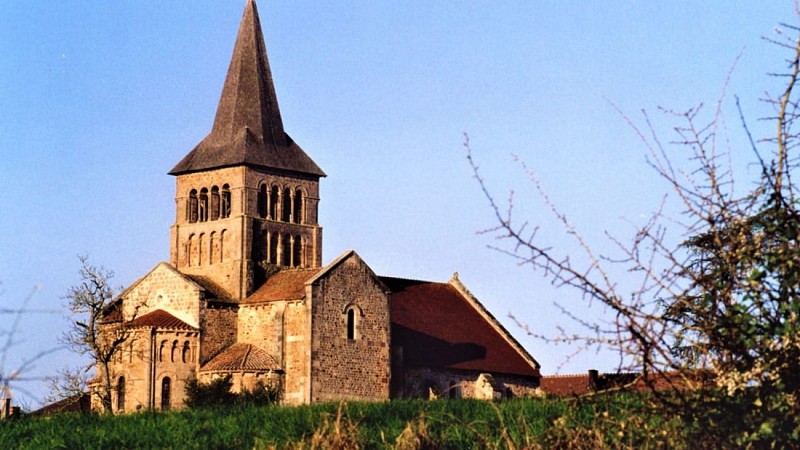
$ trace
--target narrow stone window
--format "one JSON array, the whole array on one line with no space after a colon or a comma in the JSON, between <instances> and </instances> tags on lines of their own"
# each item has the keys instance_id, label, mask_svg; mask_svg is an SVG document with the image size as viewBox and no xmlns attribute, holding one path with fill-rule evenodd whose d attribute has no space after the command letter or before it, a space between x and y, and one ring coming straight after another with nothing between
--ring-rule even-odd
<instances>
[{"instance_id":1,"label":"narrow stone window","mask_svg":"<svg viewBox=\"0 0 800 450\"><path fill-rule=\"evenodd\" d=\"M353 306L347 309L347 340L355 340L357 335L357 329L356 331L357 323L356 309Z\"/></svg>"},{"instance_id":2,"label":"narrow stone window","mask_svg":"<svg viewBox=\"0 0 800 450\"><path fill-rule=\"evenodd\" d=\"M299 224L302 223L303 213L303 193L301 189L297 189L295 193L294 202L294 209L293 216L294 222Z\"/></svg>"},{"instance_id":3,"label":"narrow stone window","mask_svg":"<svg viewBox=\"0 0 800 450\"><path fill-rule=\"evenodd\" d=\"M178 348L178 342L176 339L174 342L173 340L171 351L171 362L176 362L177 352Z\"/></svg>"},{"instance_id":4,"label":"narrow stone window","mask_svg":"<svg viewBox=\"0 0 800 450\"><path fill-rule=\"evenodd\" d=\"M198 258L197 265L203 265L205 258L207 250L205 247L205 234L201 233L198 238L197 246L198 248Z\"/></svg>"},{"instance_id":5,"label":"narrow stone window","mask_svg":"<svg viewBox=\"0 0 800 450\"><path fill-rule=\"evenodd\" d=\"M197 192L194 188L190 192L187 207L187 218L188 222L193 223L197 222L198 218L198 201Z\"/></svg>"},{"instance_id":6,"label":"narrow stone window","mask_svg":"<svg viewBox=\"0 0 800 450\"><path fill-rule=\"evenodd\" d=\"M270 206L269 207L269 218L273 220L277 220L278 218L279 193L279 189L277 186L273 186L271 190L269 201Z\"/></svg>"},{"instance_id":7,"label":"narrow stone window","mask_svg":"<svg viewBox=\"0 0 800 450\"><path fill-rule=\"evenodd\" d=\"M229 218L231 211L231 194L230 189L228 184L224 184L222 188L221 200L220 213L220 218Z\"/></svg>"},{"instance_id":8,"label":"narrow stone window","mask_svg":"<svg viewBox=\"0 0 800 450\"><path fill-rule=\"evenodd\" d=\"M269 253L269 263L274 264L278 264L278 255L279 237L277 233L272 233L269 240L270 244Z\"/></svg>"},{"instance_id":9,"label":"narrow stone window","mask_svg":"<svg viewBox=\"0 0 800 450\"><path fill-rule=\"evenodd\" d=\"M220 216L220 195L218 186L213 186L211 190L210 218L210 220L217 220Z\"/></svg>"},{"instance_id":10,"label":"narrow stone window","mask_svg":"<svg viewBox=\"0 0 800 450\"><path fill-rule=\"evenodd\" d=\"M285 222L290 222L291 220L292 210L291 212L292 205L291 190L288 188L286 188L283 193L282 203L281 220Z\"/></svg>"},{"instance_id":11,"label":"narrow stone window","mask_svg":"<svg viewBox=\"0 0 800 450\"><path fill-rule=\"evenodd\" d=\"M217 232L211 232L209 238L209 264L214 264L219 258L218 254L220 249L218 248L219 244L217 237Z\"/></svg>"},{"instance_id":12,"label":"narrow stone window","mask_svg":"<svg viewBox=\"0 0 800 450\"><path fill-rule=\"evenodd\" d=\"M281 265L285 267L291 267L291 259L292 255L291 246L291 236L287 234L283 236L281 260Z\"/></svg>"},{"instance_id":13,"label":"narrow stone window","mask_svg":"<svg viewBox=\"0 0 800 450\"><path fill-rule=\"evenodd\" d=\"M262 218L267 218L268 203L267 186L264 184L262 184L259 189L257 197L257 208L258 216Z\"/></svg>"},{"instance_id":14,"label":"narrow stone window","mask_svg":"<svg viewBox=\"0 0 800 450\"><path fill-rule=\"evenodd\" d=\"M183 363L192 362L191 358L190 349L190 345L189 341L185 341L183 345L181 359Z\"/></svg>"},{"instance_id":15,"label":"narrow stone window","mask_svg":"<svg viewBox=\"0 0 800 450\"><path fill-rule=\"evenodd\" d=\"M294 237L293 248L293 267L302 267L302 253L303 249L301 236L297 235Z\"/></svg>"},{"instance_id":16,"label":"narrow stone window","mask_svg":"<svg viewBox=\"0 0 800 450\"><path fill-rule=\"evenodd\" d=\"M207 188L202 188L199 195L198 202L198 218L199 222L206 222L208 219L208 213L209 205L208 192Z\"/></svg>"},{"instance_id":17,"label":"narrow stone window","mask_svg":"<svg viewBox=\"0 0 800 450\"><path fill-rule=\"evenodd\" d=\"M227 232L223 229L220 233L219 242L219 261L222 262L225 260L225 240Z\"/></svg>"},{"instance_id":18,"label":"narrow stone window","mask_svg":"<svg viewBox=\"0 0 800 450\"><path fill-rule=\"evenodd\" d=\"M125 377L121 376L118 380L117 385L117 411L124 411L125 399L125 388L126 390L125 381Z\"/></svg>"},{"instance_id":19,"label":"narrow stone window","mask_svg":"<svg viewBox=\"0 0 800 450\"><path fill-rule=\"evenodd\" d=\"M164 361L164 353L167 345L167 341L162 339L161 344L159 350L159 355L158 359L160 363Z\"/></svg>"},{"instance_id":20,"label":"narrow stone window","mask_svg":"<svg viewBox=\"0 0 800 450\"><path fill-rule=\"evenodd\" d=\"M193 260L194 256L193 255L196 249L196 245L194 245L194 234L192 234L187 238L186 248L185 253L186 251L186 257L185 262L187 266L191 267L193 264Z\"/></svg>"},{"instance_id":21,"label":"narrow stone window","mask_svg":"<svg viewBox=\"0 0 800 450\"><path fill-rule=\"evenodd\" d=\"M161 394L161 410L169 410L171 401L171 380L168 376L162 379Z\"/></svg>"}]
</instances>

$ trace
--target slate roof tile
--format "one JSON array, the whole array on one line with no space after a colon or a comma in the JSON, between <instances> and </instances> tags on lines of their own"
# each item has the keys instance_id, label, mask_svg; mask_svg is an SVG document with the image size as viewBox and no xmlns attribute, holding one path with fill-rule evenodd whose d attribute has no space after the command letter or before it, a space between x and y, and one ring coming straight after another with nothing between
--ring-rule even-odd
<instances>
[{"instance_id":1,"label":"slate roof tile","mask_svg":"<svg viewBox=\"0 0 800 450\"><path fill-rule=\"evenodd\" d=\"M211 132L168 173L174 175L231 166L242 165L265 167L307 174L318 177L326 176L323 170L285 133L278 104L257 9L253 1L248 1L242 19Z\"/></svg>"}]
</instances>

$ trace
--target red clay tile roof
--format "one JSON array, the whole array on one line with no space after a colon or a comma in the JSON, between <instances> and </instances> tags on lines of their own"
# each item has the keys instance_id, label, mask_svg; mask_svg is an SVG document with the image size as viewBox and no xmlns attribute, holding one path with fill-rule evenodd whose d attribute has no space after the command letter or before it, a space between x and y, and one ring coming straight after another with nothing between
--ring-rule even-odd
<instances>
[{"instance_id":1,"label":"red clay tile roof","mask_svg":"<svg viewBox=\"0 0 800 450\"><path fill-rule=\"evenodd\" d=\"M570 396L586 394L590 392L589 383L589 378L588 374L577 374L575 375L565 375L543 376L540 381L540 389L547 394L559 396Z\"/></svg>"},{"instance_id":2,"label":"red clay tile roof","mask_svg":"<svg viewBox=\"0 0 800 450\"><path fill-rule=\"evenodd\" d=\"M538 370L515 349L451 284L380 277L392 293L391 306L392 346L402 346L404 364L408 366L476 370L484 372L532 376L539 376Z\"/></svg>"},{"instance_id":3,"label":"red clay tile roof","mask_svg":"<svg viewBox=\"0 0 800 450\"><path fill-rule=\"evenodd\" d=\"M91 397L89 393L79 393L44 406L30 413L31 416L50 416L58 414L79 412L82 413L91 413Z\"/></svg>"},{"instance_id":4,"label":"red clay tile roof","mask_svg":"<svg viewBox=\"0 0 800 450\"><path fill-rule=\"evenodd\" d=\"M201 372L228 371L265 371L269 370L276 371L281 369L273 357L263 350L251 344L238 343L232 345L213 358L201 368Z\"/></svg>"},{"instance_id":5,"label":"red clay tile roof","mask_svg":"<svg viewBox=\"0 0 800 450\"><path fill-rule=\"evenodd\" d=\"M195 328L167 312L160 309L158 309L137 318L128 323L130 327L153 327L162 329L181 330L195 330Z\"/></svg>"},{"instance_id":6,"label":"red clay tile roof","mask_svg":"<svg viewBox=\"0 0 800 450\"><path fill-rule=\"evenodd\" d=\"M592 392L613 389L624 389L632 391L647 391L653 389L657 391L666 390L691 390L706 387L713 386L714 378L713 372L705 370L697 370L682 372L671 371L660 373L653 373L648 381L641 379L640 374L629 372L605 373L597 373L593 383L589 374L543 376L540 381L540 388L547 394L561 396L583 395Z\"/></svg>"},{"instance_id":7,"label":"red clay tile roof","mask_svg":"<svg viewBox=\"0 0 800 450\"><path fill-rule=\"evenodd\" d=\"M260 23L255 3L251 0L246 5L240 25L230 64L218 106L212 131L168 173L174 175L222 167L245 165L267 167L303 173L318 177L326 176L320 167L285 133L278 105Z\"/></svg>"},{"instance_id":8,"label":"red clay tile roof","mask_svg":"<svg viewBox=\"0 0 800 450\"><path fill-rule=\"evenodd\" d=\"M309 269L284 269L274 274L257 290L243 301L244 304L250 304L284 300L301 300L305 295L305 283L322 269L316 268Z\"/></svg>"}]
</instances>

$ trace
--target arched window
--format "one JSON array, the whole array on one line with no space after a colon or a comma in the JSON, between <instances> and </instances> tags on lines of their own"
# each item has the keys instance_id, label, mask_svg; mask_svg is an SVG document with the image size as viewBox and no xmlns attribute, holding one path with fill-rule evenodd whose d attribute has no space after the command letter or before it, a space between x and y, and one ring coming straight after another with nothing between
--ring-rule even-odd
<instances>
[{"instance_id":1,"label":"arched window","mask_svg":"<svg viewBox=\"0 0 800 450\"><path fill-rule=\"evenodd\" d=\"M125 389L126 389L124 376L120 376L117 383L117 411L124 411L125 399Z\"/></svg>"},{"instance_id":2,"label":"arched window","mask_svg":"<svg viewBox=\"0 0 800 450\"><path fill-rule=\"evenodd\" d=\"M190 345L189 341L185 341L183 345L181 359L183 363L191 362Z\"/></svg>"},{"instance_id":3,"label":"arched window","mask_svg":"<svg viewBox=\"0 0 800 450\"><path fill-rule=\"evenodd\" d=\"M197 222L198 218L198 201L197 192L194 188L190 192L188 201L187 206L187 221L191 223Z\"/></svg>"},{"instance_id":4,"label":"arched window","mask_svg":"<svg viewBox=\"0 0 800 450\"><path fill-rule=\"evenodd\" d=\"M171 351L171 362L176 362L177 352L178 341L176 339L174 342L173 340Z\"/></svg>"},{"instance_id":5,"label":"arched window","mask_svg":"<svg viewBox=\"0 0 800 450\"><path fill-rule=\"evenodd\" d=\"M301 236L298 235L294 237L293 248L293 267L298 267L302 265L302 241Z\"/></svg>"},{"instance_id":6,"label":"arched window","mask_svg":"<svg viewBox=\"0 0 800 450\"><path fill-rule=\"evenodd\" d=\"M219 189L217 186L213 186L211 190L210 218L210 220L217 220L220 215L220 198Z\"/></svg>"},{"instance_id":7,"label":"arched window","mask_svg":"<svg viewBox=\"0 0 800 450\"><path fill-rule=\"evenodd\" d=\"M225 244L226 230L223 229L220 233L219 242L219 262L223 262L225 258L224 250L225 252Z\"/></svg>"},{"instance_id":8,"label":"arched window","mask_svg":"<svg viewBox=\"0 0 800 450\"><path fill-rule=\"evenodd\" d=\"M208 213L209 205L208 192L207 188L202 188L199 195L198 202L198 220L201 222L206 222L208 219Z\"/></svg>"},{"instance_id":9,"label":"arched window","mask_svg":"<svg viewBox=\"0 0 800 450\"><path fill-rule=\"evenodd\" d=\"M302 223L303 215L303 193L301 189L297 189L295 193L294 202L294 211L293 216L294 222L299 224Z\"/></svg>"},{"instance_id":10,"label":"arched window","mask_svg":"<svg viewBox=\"0 0 800 450\"><path fill-rule=\"evenodd\" d=\"M218 261L219 257L219 243L216 232L211 232L209 238L209 263L213 264Z\"/></svg>"},{"instance_id":11,"label":"arched window","mask_svg":"<svg viewBox=\"0 0 800 450\"><path fill-rule=\"evenodd\" d=\"M221 200L220 213L221 218L229 218L231 211L231 194L230 189L228 184L224 184L222 188Z\"/></svg>"},{"instance_id":12,"label":"arched window","mask_svg":"<svg viewBox=\"0 0 800 450\"><path fill-rule=\"evenodd\" d=\"M161 410L169 410L171 401L171 380L168 376L162 379L161 394Z\"/></svg>"},{"instance_id":13,"label":"arched window","mask_svg":"<svg viewBox=\"0 0 800 450\"><path fill-rule=\"evenodd\" d=\"M280 265L288 268L291 264L291 258L292 254L291 249L291 236L287 234L283 236L281 259Z\"/></svg>"},{"instance_id":14,"label":"arched window","mask_svg":"<svg viewBox=\"0 0 800 450\"><path fill-rule=\"evenodd\" d=\"M265 184L261 184L257 196L257 208L258 216L262 218L267 218L268 201L267 196L267 187Z\"/></svg>"},{"instance_id":15,"label":"arched window","mask_svg":"<svg viewBox=\"0 0 800 450\"><path fill-rule=\"evenodd\" d=\"M159 362L163 362L164 360L164 353L166 349L167 344L167 340L162 340L160 345L158 358Z\"/></svg>"},{"instance_id":16,"label":"arched window","mask_svg":"<svg viewBox=\"0 0 800 450\"><path fill-rule=\"evenodd\" d=\"M190 267L194 264L194 260L195 256L194 255L196 251L196 245L194 242L194 234L192 234L187 238L186 249L186 265Z\"/></svg>"},{"instance_id":17,"label":"arched window","mask_svg":"<svg viewBox=\"0 0 800 450\"><path fill-rule=\"evenodd\" d=\"M198 260L197 265L203 265L205 261L206 252L208 251L205 247L205 234L201 233L198 238L197 246L198 248Z\"/></svg>"},{"instance_id":18,"label":"arched window","mask_svg":"<svg viewBox=\"0 0 800 450\"><path fill-rule=\"evenodd\" d=\"M269 252L269 263L274 264L278 264L278 255L279 237L277 233L272 233L270 237Z\"/></svg>"},{"instance_id":19,"label":"arched window","mask_svg":"<svg viewBox=\"0 0 800 450\"><path fill-rule=\"evenodd\" d=\"M292 213L291 211L292 205L291 190L288 188L286 188L283 193L282 204L281 220L285 222L290 222Z\"/></svg>"},{"instance_id":20,"label":"arched window","mask_svg":"<svg viewBox=\"0 0 800 450\"><path fill-rule=\"evenodd\" d=\"M269 207L269 218L273 220L279 220L277 215L278 211L279 197L279 189L277 186L273 186L271 190L269 202L270 206Z\"/></svg>"},{"instance_id":21,"label":"arched window","mask_svg":"<svg viewBox=\"0 0 800 450\"><path fill-rule=\"evenodd\" d=\"M347 336L347 340L355 340L357 336L357 315L355 307L349 307L346 312L347 320L346 318Z\"/></svg>"}]
</instances>

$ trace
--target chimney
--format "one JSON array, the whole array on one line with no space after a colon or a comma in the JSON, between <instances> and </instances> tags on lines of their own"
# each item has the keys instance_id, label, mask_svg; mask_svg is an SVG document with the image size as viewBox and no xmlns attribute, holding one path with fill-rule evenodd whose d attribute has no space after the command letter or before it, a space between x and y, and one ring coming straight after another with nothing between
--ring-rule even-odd
<instances>
[{"instance_id":1,"label":"chimney","mask_svg":"<svg viewBox=\"0 0 800 450\"><path fill-rule=\"evenodd\" d=\"M590 391L595 392L599 391L599 374L598 370L594 369L590 369L588 372L588 386Z\"/></svg>"}]
</instances>

